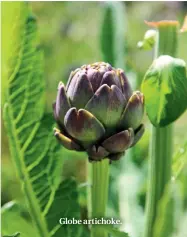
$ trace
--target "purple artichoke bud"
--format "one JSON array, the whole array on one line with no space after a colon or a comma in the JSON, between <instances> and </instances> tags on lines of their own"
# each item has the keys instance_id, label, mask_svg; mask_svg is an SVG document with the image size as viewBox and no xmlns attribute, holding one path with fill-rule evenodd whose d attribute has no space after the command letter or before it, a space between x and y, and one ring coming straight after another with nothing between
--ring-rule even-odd
<instances>
[{"instance_id":1,"label":"purple artichoke bud","mask_svg":"<svg viewBox=\"0 0 187 237\"><path fill-rule=\"evenodd\" d=\"M144 126L141 124L144 111L144 105L143 94L138 91L133 92L127 78L122 70L113 68L110 64L101 62L88 65L85 65L71 73L71 74L66 87L60 82L58 87L58 91L56 101L53 105L54 117L60 129L55 129L54 132L56 138L64 147L70 150L82 151L86 151L90 161L99 161L107 157L111 160L118 160L128 148L136 144L142 136L144 132Z\"/></svg>"}]
</instances>

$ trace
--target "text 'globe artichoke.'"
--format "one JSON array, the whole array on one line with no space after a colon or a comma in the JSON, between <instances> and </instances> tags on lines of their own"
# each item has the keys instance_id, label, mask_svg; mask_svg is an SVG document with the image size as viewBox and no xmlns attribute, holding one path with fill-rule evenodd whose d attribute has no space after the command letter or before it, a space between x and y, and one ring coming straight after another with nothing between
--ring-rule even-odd
<instances>
[{"instance_id":1,"label":"text 'globe artichoke.'","mask_svg":"<svg viewBox=\"0 0 187 237\"><path fill-rule=\"evenodd\" d=\"M144 110L143 94L138 91L133 92L127 78L122 70L113 68L110 64L101 62L88 65L84 65L72 72L66 86L66 88L62 82L59 83L56 101L53 106L55 119L60 129L54 129L54 134L61 144L66 148L70 150L82 151L86 151L90 161L99 161L106 157L111 160L117 160L124 154L125 150L136 144L143 134L144 130L144 126L141 123Z\"/></svg>"}]
</instances>

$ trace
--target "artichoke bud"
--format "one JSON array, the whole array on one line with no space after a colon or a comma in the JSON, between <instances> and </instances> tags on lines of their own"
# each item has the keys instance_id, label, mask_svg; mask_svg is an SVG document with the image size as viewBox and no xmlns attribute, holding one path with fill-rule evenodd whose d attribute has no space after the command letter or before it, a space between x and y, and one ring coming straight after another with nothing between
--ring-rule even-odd
<instances>
[{"instance_id":1,"label":"artichoke bud","mask_svg":"<svg viewBox=\"0 0 187 237\"><path fill-rule=\"evenodd\" d=\"M163 55L156 59L155 59L153 63L150 67L145 75L142 85L142 90L144 94L145 98L145 105L147 114L150 120L154 126L162 127L168 125L176 120L187 108L187 81L186 64L183 60L175 58L165 55Z\"/></svg>"},{"instance_id":2,"label":"artichoke bud","mask_svg":"<svg viewBox=\"0 0 187 237\"><path fill-rule=\"evenodd\" d=\"M56 100L53 106L54 117L60 129L54 129L54 134L58 141L66 148L70 150L83 151L87 152L89 161L99 161L107 157L109 160L118 160L128 148L136 144L143 134L144 128L142 121L144 106L143 94L137 91L133 93L129 82L123 70L113 68L110 64L102 62L98 62L90 65L84 65L71 73L66 87L61 83L59 83Z\"/></svg>"},{"instance_id":3,"label":"artichoke bud","mask_svg":"<svg viewBox=\"0 0 187 237\"><path fill-rule=\"evenodd\" d=\"M145 33L143 41L139 41L137 44L137 46L139 49L150 50L154 47L156 40L157 35L157 31L155 30L149 30Z\"/></svg>"}]
</instances>

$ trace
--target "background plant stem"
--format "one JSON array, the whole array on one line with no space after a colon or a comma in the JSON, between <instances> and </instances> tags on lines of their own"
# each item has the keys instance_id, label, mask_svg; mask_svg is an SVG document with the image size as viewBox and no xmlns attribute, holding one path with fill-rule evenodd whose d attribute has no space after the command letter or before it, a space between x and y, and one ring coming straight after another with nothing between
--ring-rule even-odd
<instances>
[{"instance_id":1,"label":"background plant stem","mask_svg":"<svg viewBox=\"0 0 187 237\"><path fill-rule=\"evenodd\" d=\"M146 217L145 230L144 237L154 237L154 228L155 220L157 213L158 204L163 195L166 185L171 178L172 149L173 145L173 125L171 124L161 128L152 126L152 131L150 148L149 163L149 175L148 180L149 180L147 192ZM161 55L168 55L176 57L177 45L177 34L178 26L177 22L173 22L173 24L167 20L164 24L157 23L158 31L158 36L155 48L155 59Z\"/></svg>"},{"instance_id":2,"label":"background plant stem","mask_svg":"<svg viewBox=\"0 0 187 237\"><path fill-rule=\"evenodd\" d=\"M105 218L105 214L108 197L108 190L109 170L109 159L105 159L99 162L94 162L91 164L92 168L92 183L91 194L92 212L92 218ZM98 225L92 225L91 230L91 237L107 237L107 233L102 229L100 229Z\"/></svg>"}]
</instances>

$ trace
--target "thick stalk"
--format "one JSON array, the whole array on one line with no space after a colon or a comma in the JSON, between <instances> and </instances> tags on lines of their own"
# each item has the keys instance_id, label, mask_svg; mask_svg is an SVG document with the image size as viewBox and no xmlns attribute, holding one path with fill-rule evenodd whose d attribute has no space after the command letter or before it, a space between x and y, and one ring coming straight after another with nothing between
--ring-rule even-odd
<instances>
[{"instance_id":1,"label":"thick stalk","mask_svg":"<svg viewBox=\"0 0 187 237\"><path fill-rule=\"evenodd\" d=\"M97 219L101 218L105 218L106 207L108 198L108 192L109 172L109 159L105 159L100 162L94 162L90 165L92 165L92 184L91 193L92 213L92 218L97 218ZM102 229L100 229L98 225L92 225L91 230L91 237L107 237L107 233Z\"/></svg>"},{"instance_id":2,"label":"thick stalk","mask_svg":"<svg viewBox=\"0 0 187 237\"><path fill-rule=\"evenodd\" d=\"M172 124L161 128L152 126L151 142L150 146L149 161L149 180L147 193L146 214L146 219L144 237L153 237L153 233L159 200L162 198L166 185L171 177L172 150L173 142L173 137L172 133L173 129L173 125ZM155 58L161 55L168 55L176 57L177 43L177 30L178 26L177 22L166 21L162 22L155 23L155 26L158 27L158 37L155 49Z\"/></svg>"}]
</instances>

